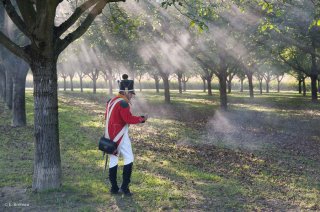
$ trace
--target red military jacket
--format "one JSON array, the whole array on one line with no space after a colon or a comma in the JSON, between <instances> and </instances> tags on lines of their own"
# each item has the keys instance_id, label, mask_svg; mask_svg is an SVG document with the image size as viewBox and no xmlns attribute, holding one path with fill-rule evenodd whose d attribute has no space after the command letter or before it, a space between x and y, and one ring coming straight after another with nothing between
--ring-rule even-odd
<instances>
[{"instance_id":1,"label":"red military jacket","mask_svg":"<svg viewBox=\"0 0 320 212\"><path fill-rule=\"evenodd\" d=\"M108 129L109 136L111 140L113 140L126 124L136 124L144 122L144 118L139 116L133 116L130 111L130 109L129 100L124 96L120 94L117 95L117 96L109 100L106 105L105 119L106 119L108 104L119 98L125 99L116 104L113 109L109 120ZM122 138L121 137L117 143L119 146L119 142L120 144Z\"/></svg>"}]
</instances>

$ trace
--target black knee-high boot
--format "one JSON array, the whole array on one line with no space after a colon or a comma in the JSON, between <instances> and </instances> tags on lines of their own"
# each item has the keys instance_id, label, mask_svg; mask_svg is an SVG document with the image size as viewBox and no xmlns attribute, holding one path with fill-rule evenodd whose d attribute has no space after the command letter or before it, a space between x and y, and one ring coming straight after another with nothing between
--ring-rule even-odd
<instances>
[{"instance_id":1,"label":"black knee-high boot","mask_svg":"<svg viewBox=\"0 0 320 212\"><path fill-rule=\"evenodd\" d=\"M125 165L123 169L123 181L121 186L121 190L119 191L121 191L126 195L131 196L132 194L129 189L129 185L131 177L132 171L133 162L129 164Z\"/></svg>"},{"instance_id":2,"label":"black knee-high boot","mask_svg":"<svg viewBox=\"0 0 320 212\"><path fill-rule=\"evenodd\" d=\"M117 165L111 168L109 168L109 179L111 184L111 188L110 192L113 194L117 194L119 190L119 188L117 184L117 170L118 166Z\"/></svg>"}]
</instances>

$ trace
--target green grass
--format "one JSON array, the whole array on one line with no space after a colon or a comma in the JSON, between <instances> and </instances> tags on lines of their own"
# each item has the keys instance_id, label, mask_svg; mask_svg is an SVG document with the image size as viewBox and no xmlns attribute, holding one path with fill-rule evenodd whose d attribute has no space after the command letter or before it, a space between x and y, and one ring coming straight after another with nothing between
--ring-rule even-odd
<instances>
[{"instance_id":1,"label":"green grass","mask_svg":"<svg viewBox=\"0 0 320 212\"><path fill-rule=\"evenodd\" d=\"M310 100L292 92L258 95L251 100L246 93L233 93L229 95L230 109L228 113L217 111L219 107L218 93L214 91L214 96L210 97L200 91L194 91L181 94L172 91L172 103L168 105L163 103L163 93L158 94L148 91L138 94L132 109L135 114L149 113L150 117L147 124L130 126L135 158L131 189L135 193L132 198L110 195L103 173L104 163L101 153L97 149L97 142L103 131L103 114L107 97L104 90L94 95L89 92L59 92L60 143L63 175L63 184L60 189L38 193L31 193L33 153L34 149L33 138L33 105L32 94L29 90L26 95L28 128L10 128L10 112L4 108L4 104L0 101L0 187L4 195L0 203L2 208L4 201L31 203L28 209L41 211L47 209L66 211L155 211L170 210L174 211L185 210L208 211L297 210L320 210L319 200L320 190L319 178L320 172L318 151L320 146L320 133L311 127L319 123L319 104L311 104ZM121 165L117 181L121 182ZM26 192L19 190L27 188Z\"/></svg>"}]
</instances>

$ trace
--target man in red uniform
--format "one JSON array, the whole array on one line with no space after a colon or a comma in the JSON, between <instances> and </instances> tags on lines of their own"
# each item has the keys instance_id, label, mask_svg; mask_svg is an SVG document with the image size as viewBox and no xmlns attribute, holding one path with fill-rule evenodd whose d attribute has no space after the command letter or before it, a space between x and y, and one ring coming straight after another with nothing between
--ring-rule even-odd
<instances>
[{"instance_id":1,"label":"man in red uniform","mask_svg":"<svg viewBox=\"0 0 320 212\"><path fill-rule=\"evenodd\" d=\"M120 84L119 94L115 97L108 101L106 108L106 112L105 116L108 123L106 123L105 136L109 136L109 138L117 143L117 153L110 155L109 170L109 179L111 183L111 193L114 194L121 192L128 196L132 195L129 189L129 185L131 177L132 169L134 158L131 146L131 142L128 134L128 130L129 124L135 124L144 123L147 119L147 117L141 116L133 116L130 111L130 100L135 94L133 87L135 82L132 80L128 80L128 75L124 74L122 77L123 79ZM123 177L123 181L119 191L117 183L117 175L118 161L121 154L124 159ZM112 113L108 113L109 110Z\"/></svg>"}]
</instances>

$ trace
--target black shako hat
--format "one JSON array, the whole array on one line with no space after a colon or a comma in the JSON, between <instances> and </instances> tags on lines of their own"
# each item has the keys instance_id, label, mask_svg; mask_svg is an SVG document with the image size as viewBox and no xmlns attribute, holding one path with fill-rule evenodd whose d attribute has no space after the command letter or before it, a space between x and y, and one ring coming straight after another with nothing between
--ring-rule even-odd
<instances>
[{"instance_id":1,"label":"black shako hat","mask_svg":"<svg viewBox=\"0 0 320 212\"><path fill-rule=\"evenodd\" d=\"M122 91L127 93L130 92L134 94L135 94L134 87L134 80L128 80L128 76L127 74L123 74L122 76L122 80L120 82L119 87L119 91Z\"/></svg>"}]
</instances>

